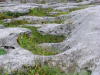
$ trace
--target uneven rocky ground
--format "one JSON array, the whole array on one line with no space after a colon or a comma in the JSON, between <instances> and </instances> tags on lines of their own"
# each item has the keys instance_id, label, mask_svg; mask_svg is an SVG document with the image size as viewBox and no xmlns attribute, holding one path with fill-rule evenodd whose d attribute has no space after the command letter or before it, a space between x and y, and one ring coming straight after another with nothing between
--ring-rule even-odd
<instances>
[{"instance_id":1,"label":"uneven rocky ground","mask_svg":"<svg viewBox=\"0 0 100 75\"><path fill-rule=\"evenodd\" d=\"M23 65L36 65L38 60L39 63L47 63L51 65L52 66L59 66L63 71L68 72L75 70L78 72L83 69L90 71L92 71L92 75L99 75L100 73L100 52L99 54L100 46L100 40L99 36L100 32L100 25L99 19L100 21L100 14L99 16L100 10L100 6L95 4L96 5L90 5L86 3L57 3L51 4L53 3L42 4L28 3L26 4L0 4L0 12L3 13L7 12L18 13L23 13L21 14L29 13L29 10L33 8L51 8L55 10L64 12L68 12L70 13L51 17L49 16L44 16L46 17L40 16L34 16L24 15L12 18L5 18L0 21L3 21L5 23L9 23L21 20L27 21L31 24L23 24L26 26L34 26L39 28L37 29L41 34L46 35L44 34L57 35L63 35L67 38L65 40L59 43L43 43L39 44L39 46L46 47L50 47L55 48L62 51L63 52L55 55L47 56L38 55L34 54L30 51L21 47L18 43L17 39L20 34L24 34L25 33L29 35L31 35L31 30L26 28L18 27L4 27L4 25L2 23L0 26L0 48L6 49L7 53L8 54L0 55L0 67L4 69L4 71L10 72L17 69L21 69ZM70 8L71 9L77 9L77 11L69 12ZM50 12L50 14L54 14L53 15L58 13L60 12ZM55 22L59 20L62 20L62 22L58 23Z\"/></svg>"}]
</instances>

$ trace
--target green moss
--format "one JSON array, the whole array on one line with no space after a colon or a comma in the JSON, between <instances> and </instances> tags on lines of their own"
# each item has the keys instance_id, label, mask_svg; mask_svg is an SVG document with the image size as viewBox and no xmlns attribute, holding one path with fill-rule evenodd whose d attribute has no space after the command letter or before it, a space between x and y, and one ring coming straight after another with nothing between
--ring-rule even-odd
<instances>
[{"instance_id":1,"label":"green moss","mask_svg":"<svg viewBox=\"0 0 100 75\"><path fill-rule=\"evenodd\" d=\"M0 55L3 55L7 53L5 50L0 48Z\"/></svg>"}]
</instances>

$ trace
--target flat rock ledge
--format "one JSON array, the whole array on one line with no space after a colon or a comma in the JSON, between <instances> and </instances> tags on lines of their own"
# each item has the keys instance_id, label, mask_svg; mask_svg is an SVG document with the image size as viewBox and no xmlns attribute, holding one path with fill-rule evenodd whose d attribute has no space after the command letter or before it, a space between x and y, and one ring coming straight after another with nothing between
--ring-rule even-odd
<instances>
[{"instance_id":1,"label":"flat rock ledge","mask_svg":"<svg viewBox=\"0 0 100 75\"><path fill-rule=\"evenodd\" d=\"M62 28L65 24L66 29L64 29L66 33L67 33L66 30L67 30L71 33L65 34L66 35L70 35L67 39L60 43L53 43L49 44L49 46L51 46L55 47L59 49L59 48L65 52L56 55L48 56L42 56L33 54L27 50L24 49L19 46L17 42L18 35L21 34L26 33L30 35L31 33L31 31L25 28L0 28L0 47L4 48L5 49L7 50L8 53L0 56L0 67L4 69L6 71L10 72L17 69L21 69L23 65L35 65L37 61L41 63L46 63L46 62L53 66L57 66L62 67L60 68L66 72L72 71L71 70L72 66L73 67L77 70L86 69L92 71L92 75L99 75L100 73L100 52L100 21L100 6L93 6L95 7L91 7L81 10L80 10L73 12L67 16L67 20L66 20L64 25L62 25ZM46 27L49 29L50 29L49 26L45 26L45 28L41 28L41 32L42 30L44 34L45 33L47 32ZM53 26L52 33L55 32L55 28ZM56 27L60 26L59 24L58 26L54 26ZM6 49L6 47L7 45L8 49ZM14 49L11 48L13 47ZM56 29L58 29L57 27ZM46 44L48 45L48 43Z\"/></svg>"}]
</instances>

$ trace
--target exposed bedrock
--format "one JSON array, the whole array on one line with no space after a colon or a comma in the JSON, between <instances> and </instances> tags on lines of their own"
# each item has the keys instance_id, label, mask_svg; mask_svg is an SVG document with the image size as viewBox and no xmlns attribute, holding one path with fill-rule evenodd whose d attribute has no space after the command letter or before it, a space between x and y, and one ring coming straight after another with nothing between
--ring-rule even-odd
<instances>
[{"instance_id":1,"label":"exposed bedrock","mask_svg":"<svg viewBox=\"0 0 100 75\"><path fill-rule=\"evenodd\" d=\"M9 51L8 52L8 53L0 56L0 67L4 68L6 72L6 70L10 71L16 69L22 68L23 65L35 65L36 63L36 61L40 61L42 63L47 63L53 66L57 66L61 67L61 69L67 72L72 72L70 71L77 70L86 69L92 71L92 75L99 75L100 69L100 33L100 6L93 6L95 7L91 7L84 9L73 12L67 16L67 21L66 19L65 24L61 26L63 27L65 25L66 28L65 31L67 33L66 30L68 27L70 32L68 37L63 42L59 43L52 43L48 45L55 47L64 51L65 52L56 55L50 56L45 56L35 55L30 52L29 51L22 48L18 45L16 40L19 34L21 33L25 33L30 34L31 32L30 30L21 28L6 28L0 29L0 46L4 48ZM41 30L43 29L43 33L47 33L46 27L47 27L48 30L51 30L52 28L52 33L55 32L55 29L60 29L58 28L53 28L55 27L50 28L47 26L43 27L45 28L41 28ZM7 48L4 46L13 46L11 47L7 47L9 49L6 49ZM64 35L68 35L68 34L64 34ZM48 44L48 43L46 44L47 46ZM11 48L14 47L13 49ZM54 26L56 27L58 26ZM62 31L61 32L62 34ZM73 67L73 70L72 69Z\"/></svg>"}]
</instances>

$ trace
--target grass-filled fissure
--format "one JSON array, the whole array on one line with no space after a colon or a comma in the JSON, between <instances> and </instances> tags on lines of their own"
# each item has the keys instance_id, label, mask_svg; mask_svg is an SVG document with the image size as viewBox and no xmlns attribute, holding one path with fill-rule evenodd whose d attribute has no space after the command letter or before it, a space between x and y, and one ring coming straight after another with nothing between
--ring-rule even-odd
<instances>
[{"instance_id":1,"label":"grass-filled fissure","mask_svg":"<svg viewBox=\"0 0 100 75\"><path fill-rule=\"evenodd\" d=\"M9 12L0 13L0 20L7 19L12 18L10 19L14 18L25 15L29 14L27 13L21 13L13 12L7 11Z\"/></svg>"},{"instance_id":2,"label":"grass-filled fissure","mask_svg":"<svg viewBox=\"0 0 100 75\"><path fill-rule=\"evenodd\" d=\"M39 47L38 44L43 43L55 43L63 41L65 38L65 36L61 35L62 36L51 35L45 34L47 35L43 35L38 32L36 27L24 26L24 28L27 28L31 30L32 31L32 35L30 36L26 34L20 35L19 34L18 40L17 40L21 47L22 47L29 50L35 54L44 55L53 55L59 53L59 50L54 50L54 48L50 48L51 49L53 49L49 51L49 48L43 48Z\"/></svg>"},{"instance_id":3,"label":"grass-filled fissure","mask_svg":"<svg viewBox=\"0 0 100 75\"><path fill-rule=\"evenodd\" d=\"M23 66L26 68L26 72L20 71L17 72L17 71L11 74L14 75L67 75L59 69L59 68L47 66L46 64L45 66L43 65L44 66L38 65L34 66L36 67L29 67L25 66L27 67Z\"/></svg>"}]
</instances>

